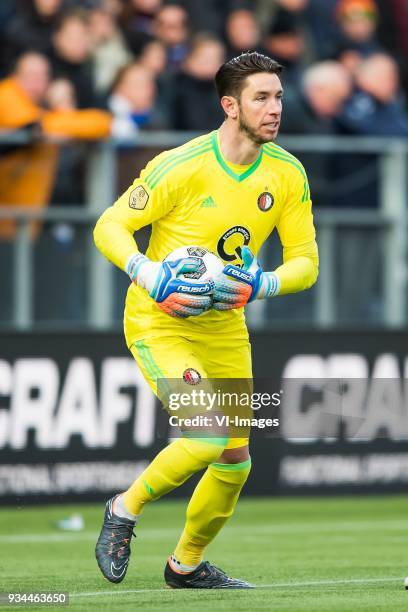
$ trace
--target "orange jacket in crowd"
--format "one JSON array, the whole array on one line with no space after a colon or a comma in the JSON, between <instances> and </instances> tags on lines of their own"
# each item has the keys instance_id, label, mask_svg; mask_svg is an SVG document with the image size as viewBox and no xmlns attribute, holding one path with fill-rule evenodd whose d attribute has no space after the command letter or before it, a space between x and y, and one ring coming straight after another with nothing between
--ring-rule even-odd
<instances>
[{"instance_id":1,"label":"orange jacket in crowd","mask_svg":"<svg viewBox=\"0 0 408 612\"><path fill-rule=\"evenodd\" d=\"M111 124L111 115L104 111L97 109L45 111L30 100L15 79L11 77L0 82L0 129L17 129L29 124L38 122L45 134L56 136L62 136L81 139L101 139L109 136Z\"/></svg>"},{"instance_id":2,"label":"orange jacket in crowd","mask_svg":"<svg viewBox=\"0 0 408 612\"><path fill-rule=\"evenodd\" d=\"M45 111L30 100L13 77L0 81L0 130L11 130L20 128L33 123L38 123L44 133L50 136L78 139L100 139L109 136L112 117L106 112L96 109L56 111ZM0 157L0 206L20 206L41 208L48 204L54 184L59 148L55 143L36 143L21 147L17 147ZM12 240L15 234L16 226L14 220L0 220L0 240ZM32 237L37 234L40 226L37 222L30 224Z\"/></svg>"}]
</instances>

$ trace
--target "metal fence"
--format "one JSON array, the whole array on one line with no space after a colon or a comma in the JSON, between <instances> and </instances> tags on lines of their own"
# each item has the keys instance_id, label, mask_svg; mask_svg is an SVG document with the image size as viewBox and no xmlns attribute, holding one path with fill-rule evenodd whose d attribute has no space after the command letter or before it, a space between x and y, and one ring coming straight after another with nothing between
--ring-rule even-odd
<instances>
[{"instance_id":1,"label":"metal fence","mask_svg":"<svg viewBox=\"0 0 408 612\"><path fill-rule=\"evenodd\" d=\"M298 297L298 311L289 319L285 306L287 298L256 303L247 308L249 325L257 329L276 325L304 323L322 328L347 323L348 319L341 316L342 304L349 304L352 310L357 294L364 289L364 279L368 271L378 277L378 295L374 299L368 292L360 298L369 304L370 300L379 301L380 307L371 322L399 328L407 323L407 180L408 143L403 139L293 136L279 139L280 144L299 157L303 154L366 153L379 155L379 207L375 209L360 209L356 207L344 209L314 208L320 255L320 276L307 305ZM86 315L78 323L94 329L107 329L121 324L114 316L115 286L115 274L113 266L105 260L92 244L92 227L102 211L117 198L117 152L122 143L110 141L89 146L86 177L86 206L68 207L50 207L39 210L2 206L0 210L0 219L14 219L17 223L17 234L12 246L12 317L0 324L19 329L31 329L36 323L33 311L33 243L30 237L29 226L31 221L62 222L86 229ZM167 149L185 142L196 135L191 133L156 132L139 134L138 141L131 145L136 148L153 147ZM24 144L24 136L2 135L0 142ZM359 325L369 322L363 309L348 320ZM364 249L365 239L370 234L376 262ZM260 256L266 264L270 258L267 246ZM339 244L348 231L352 233L339 251ZM342 283L349 288L340 295ZM350 255L354 248L354 260Z\"/></svg>"}]
</instances>

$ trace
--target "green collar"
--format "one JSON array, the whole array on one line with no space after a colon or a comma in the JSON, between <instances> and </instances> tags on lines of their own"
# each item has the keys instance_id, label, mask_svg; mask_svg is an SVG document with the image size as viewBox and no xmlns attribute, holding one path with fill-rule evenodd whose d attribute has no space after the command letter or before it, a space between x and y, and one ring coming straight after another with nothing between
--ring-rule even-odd
<instances>
[{"instance_id":1,"label":"green collar","mask_svg":"<svg viewBox=\"0 0 408 612\"><path fill-rule=\"evenodd\" d=\"M228 165L225 160L221 152L218 142L218 131L213 131L211 138L213 148L217 161L225 172L232 178L238 182L242 182L256 170L262 160L262 156L263 148L258 157L253 164L250 165L243 173L239 174L235 173Z\"/></svg>"}]
</instances>

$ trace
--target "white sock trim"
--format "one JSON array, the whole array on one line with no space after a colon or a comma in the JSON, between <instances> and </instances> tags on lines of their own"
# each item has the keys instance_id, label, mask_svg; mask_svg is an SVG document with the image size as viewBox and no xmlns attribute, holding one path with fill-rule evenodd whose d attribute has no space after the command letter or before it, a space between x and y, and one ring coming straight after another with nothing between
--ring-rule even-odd
<instances>
[{"instance_id":1,"label":"white sock trim","mask_svg":"<svg viewBox=\"0 0 408 612\"><path fill-rule=\"evenodd\" d=\"M192 566L186 565L180 562L174 555L170 555L170 565L174 571L178 572L189 573L193 572L200 564L201 562L197 564Z\"/></svg>"},{"instance_id":2,"label":"white sock trim","mask_svg":"<svg viewBox=\"0 0 408 612\"><path fill-rule=\"evenodd\" d=\"M129 512L124 503L124 498L123 494L119 494L115 499L113 505L113 511L117 516L131 520L136 522L140 515L135 515Z\"/></svg>"}]
</instances>

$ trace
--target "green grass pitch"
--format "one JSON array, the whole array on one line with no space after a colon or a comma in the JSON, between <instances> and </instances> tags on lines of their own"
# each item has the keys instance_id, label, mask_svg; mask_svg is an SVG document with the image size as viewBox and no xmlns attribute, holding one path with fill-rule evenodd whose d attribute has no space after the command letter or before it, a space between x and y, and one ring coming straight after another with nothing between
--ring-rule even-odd
<instances>
[{"instance_id":1,"label":"green grass pitch","mask_svg":"<svg viewBox=\"0 0 408 612\"><path fill-rule=\"evenodd\" d=\"M403 578L408 572L408 496L403 496L378 497L283 499L242 499L233 518L209 548L206 557L232 575L246 579L260 586L256 591L175 591L164 587L162 573L166 557L173 549L183 524L185 502L161 500L148 507L137 529L137 539L133 541L131 562L127 577L120 585L113 585L103 579L94 561L94 545L103 512L103 504L1 509L0 514L0 591L69 591L70 603L68 609L74 612L105 609L124 612L142 609L151 611L176 610L257 610L329 612L408 610L408 592L403 589ZM85 530L71 533L58 531L52 523L73 512L80 512L85 520Z\"/></svg>"}]
</instances>

